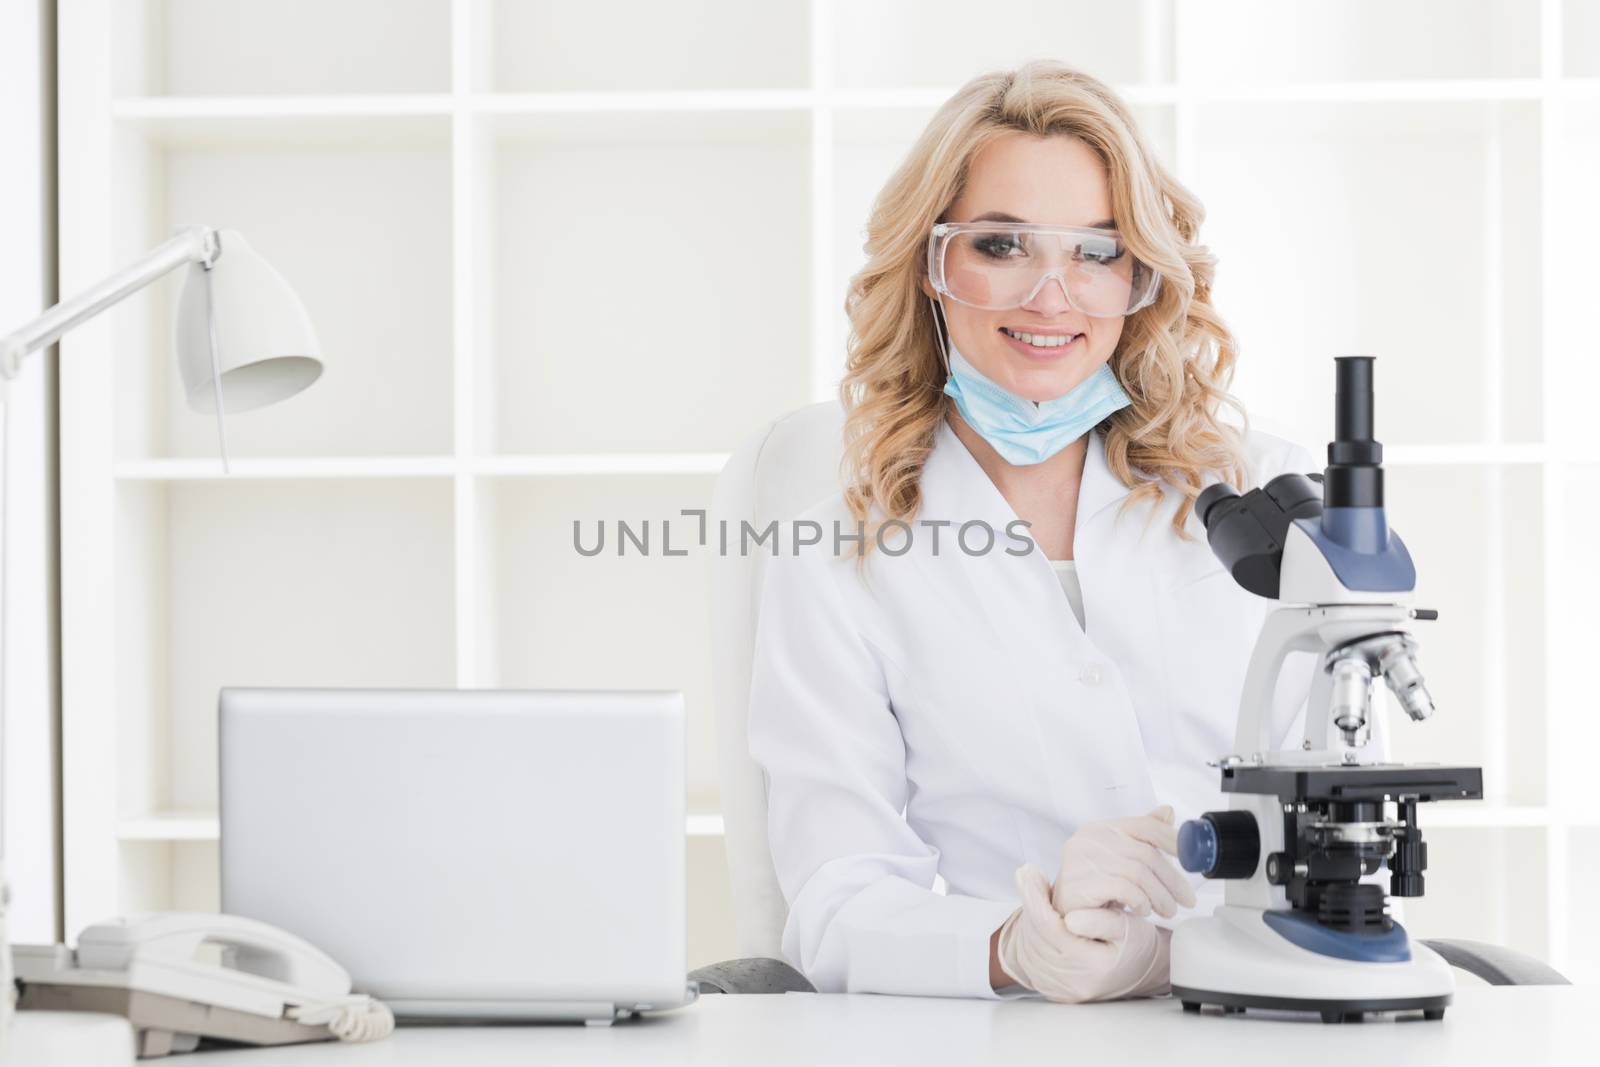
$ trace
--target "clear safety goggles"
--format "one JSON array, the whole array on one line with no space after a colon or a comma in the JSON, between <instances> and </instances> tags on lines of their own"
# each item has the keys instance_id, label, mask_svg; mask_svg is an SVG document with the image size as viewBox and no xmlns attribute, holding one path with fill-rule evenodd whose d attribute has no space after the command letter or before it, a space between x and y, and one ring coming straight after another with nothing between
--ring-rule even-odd
<instances>
[{"instance_id":1,"label":"clear safety goggles","mask_svg":"<svg viewBox=\"0 0 1600 1067\"><path fill-rule=\"evenodd\" d=\"M1052 279L1058 283L1072 308L1092 317L1123 317L1153 302L1159 287L1159 274L1133 256L1118 233L1103 229L1024 223L978 222L935 224L928 239L928 271L933 288L963 304L982 309L1009 309L1032 302Z\"/></svg>"}]
</instances>

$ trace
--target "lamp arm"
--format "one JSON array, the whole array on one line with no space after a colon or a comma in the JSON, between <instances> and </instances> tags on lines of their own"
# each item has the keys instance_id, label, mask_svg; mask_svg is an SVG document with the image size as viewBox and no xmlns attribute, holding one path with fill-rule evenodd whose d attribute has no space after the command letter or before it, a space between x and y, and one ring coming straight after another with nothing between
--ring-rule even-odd
<instances>
[{"instance_id":1,"label":"lamp arm","mask_svg":"<svg viewBox=\"0 0 1600 1067\"><path fill-rule=\"evenodd\" d=\"M182 228L170 239L74 298L59 303L29 323L0 339L0 379L9 381L17 375L22 360L28 353L47 346L75 327L159 279L177 267L196 262L209 268L221 253L220 241L216 230L203 226L188 226Z\"/></svg>"},{"instance_id":2,"label":"lamp arm","mask_svg":"<svg viewBox=\"0 0 1600 1067\"><path fill-rule=\"evenodd\" d=\"M171 238L77 296L53 306L31 322L0 338L0 513L5 503L3 450L6 384L17 376L24 356L57 340L67 332L180 267L196 262L209 270L222 253L219 233L211 227L195 225L179 228ZM6 932L9 891L0 862L0 1061L5 1061L16 986L12 979L12 960ZM0 571L4 568L5 525L0 514ZM0 602L0 649L6 622L4 604ZM3 695L0 691L0 735L4 725ZM219 398L217 411L220 419L222 410ZM212 354L215 361L214 337Z\"/></svg>"}]
</instances>

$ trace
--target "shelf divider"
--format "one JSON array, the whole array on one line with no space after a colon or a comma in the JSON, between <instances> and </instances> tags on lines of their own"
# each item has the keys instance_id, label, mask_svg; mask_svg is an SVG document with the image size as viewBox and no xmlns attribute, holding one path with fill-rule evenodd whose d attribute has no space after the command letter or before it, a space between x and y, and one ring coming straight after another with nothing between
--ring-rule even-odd
<instances>
[{"instance_id":1,"label":"shelf divider","mask_svg":"<svg viewBox=\"0 0 1600 1067\"><path fill-rule=\"evenodd\" d=\"M1547 451L1542 468L1542 504L1545 632L1543 671L1547 680L1544 719L1546 749L1544 757L1545 803L1558 812L1566 798L1559 727L1568 698L1558 681L1565 663L1565 643L1556 636L1566 632L1559 610L1565 573L1565 470L1559 448ZM1540 0L1540 78L1545 90L1541 108L1539 157L1541 290L1540 303L1541 338L1546 350L1542 362L1542 433L1544 441L1551 442L1550 412L1560 409L1554 405L1558 376L1547 325L1554 320L1550 281L1557 266L1553 252L1556 138L1562 131L1562 100L1551 90L1560 79L1562 59L1562 0ZM1552 966L1561 971L1568 957L1566 830L1551 822L1546 830L1546 941Z\"/></svg>"},{"instance_id":2,"label":"shelf divider","mask_svg":"<svg viewBox=\"0 0 1600 1067\"><path fill-rule=\"evenodd\" d=\"M196 842L217 841L220 837L219 815L212 811L180 809L163 809L119 820L116 831L117 840L124 843L157 842ZM724 831L723 815L715 811L694 811L686 814L685 833L692 837L721 837Z\"/></svg>"}]
</instances>

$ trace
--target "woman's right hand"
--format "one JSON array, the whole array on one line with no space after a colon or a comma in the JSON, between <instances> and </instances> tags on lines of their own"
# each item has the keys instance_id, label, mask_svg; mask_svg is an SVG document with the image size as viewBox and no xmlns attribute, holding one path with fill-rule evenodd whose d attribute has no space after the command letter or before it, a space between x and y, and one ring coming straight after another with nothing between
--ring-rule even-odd
<instances>
[{"instance_id":1,"label":"woman's right hand","mask_svg":"<svg viewBox=\"0 0 1600 1067\"><path fill-rule=\"evenodd\" d=\"M1060 870L1050 900L1061 916L1081 908L1122 907L1143 918L1153 912L1170 919L1180 906L1193 907L1198 900L1188 880L1165 854L1177 856L1175 817L1171 805L1161 805L1148 814L1086 823L1062 847Z\"/></svg>"},{"instance_id":2,"label":"woman's right hand","mask_svg":"<svg viewBox=\"0 0 1600 1067\"><path fill-rule=\"evenodd\" d=\"M1167 991L1170 932L1144 919L1152 910L1170 918L1180 903L1192 907L1196 900L1192 887L1161 853L1176 853L1176 834L1171 806L1163 806L1146 815L1086 824L1063 846L1061 870L1053 889L1030 863L1015 873L1022 904L996 933L990 983L996 987L994 969L1055 1001L1070 1002L1163 994Z\"/></svg>"}]
</instances>

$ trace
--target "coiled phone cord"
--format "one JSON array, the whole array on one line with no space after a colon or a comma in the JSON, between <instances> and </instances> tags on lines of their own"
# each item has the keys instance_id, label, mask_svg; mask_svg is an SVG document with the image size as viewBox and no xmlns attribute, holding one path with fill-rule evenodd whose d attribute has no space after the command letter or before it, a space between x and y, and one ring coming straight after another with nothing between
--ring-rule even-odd
<instances>
[{"instance_id":1,"label":"coiled phone cord","mask_svg":"<svg viewBox=\"0 0 1600 1067\"><path fill-rule=\"evenodd\" d=\"M289 1017L305 1025L325 1025L339 1040L347 1042L366 1042L380 1040L390 1035L395 1027L394 1015L386 1004L369 996L356 995L348 997L325 1001L311 1002L289 1009L287 1013Z\"/></svg>"}]
</instances>

